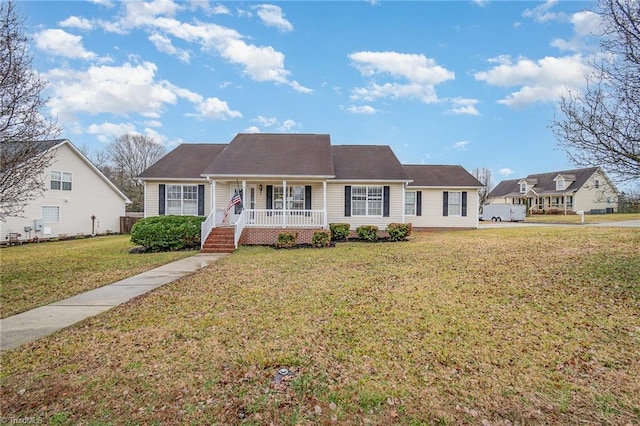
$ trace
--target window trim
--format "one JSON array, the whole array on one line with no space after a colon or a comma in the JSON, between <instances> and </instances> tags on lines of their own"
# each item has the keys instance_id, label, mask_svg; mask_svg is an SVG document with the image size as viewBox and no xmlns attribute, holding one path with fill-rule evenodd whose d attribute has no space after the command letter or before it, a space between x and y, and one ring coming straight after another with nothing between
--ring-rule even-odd
<instances>
[{"instance_id":1,"label":"window trim","mask_svg":"<svg viewBox=\"0 0 640 426\"><path fill-rule=\"evenodd\" d=\"M193 216L198 216L199 204L199 200L200 192L198 188L198 184L166 184L165 191L165 214L168 215ZM185 194L185 187L193 188L193 192L195 193L195 199L190 198L186 200L187 201L195 201L195 213L190 213L192 212L185 213L185 200L184 196ZM169 197L171 187L180 187L180 198L171 198ZM175 207L170 208L169 203L172 201L180 201L180 213L169 211Z\"/></svg>"},{"instance_id":2,"label":"window trim","mask_svg":"<svg viewBox=\"0 0 640 426\"><path fill-rule=\"evenodd\" d=\"M383 185L352 185L350 196L351 216L358 217L384 217L384 210L385 188ZM371 204L379 202L379 214L370 214L370 208ZM359 214L354 211L358 202L364 202L364 214ZM354 198L356 195L363 198L363 194L356 194L357 190L365 188L364 200L360 199L356 200ZM375 190L379 190L379 201L377 194L371 194L371 190Z\"/></svg>"},{"instance_id":3,"label":"window trim","mask_svg":"<svg viewBox=\"0 0 640 426\"><path fill-rule=\"evenodd\" d=\"M404 212L406 216L418 216L417 206L418 192L417 190L405 190L405 195ZM411 193L412 195L413 193L413 202L411 205L413 208L413 213L408 213L407 210L408 203L407 202L407 195Z\"/></svg>"},{"instance_id":4,"label":"window trim","mask_svg":"<svg viewBox=\"0 0 640 426\"><path fill-rule=\"evenodd\" d=\"M462 195L463 191L448 191L447 206L447 208L448 216L455 217L462 217L463 215L463 209L462 205L463 205ZM459 196L458 203L452 203L452 194L458 194ZM458 206L459 208L459 213L455 214L450 211L452 211L451 207L453 206Z\"/></svg>"},{"instance_id":5,"label":"window trim","mask_svg":"<svg viewBox=\"0 0 640 426\"><path fill-rule=\"evenodd\" d=\"M51 170L49 175L50 181L49 189L55 191L72 191L73 187L73 173L64 171L56 170ZM60 178L54 180L53 173L60 173ZM58 183L59 188L54 188L54 183ZM68 188L65 188L65 183L69 183ZM69 180L65 180L65 177L68 177Z\"/></svg>"},{"instance_id":6,"label":"window trim","mask_svg":"<svg viewBox=\"0 0 640 426\"><path fill-rule=\"evenodd\" d=\"M48 223L60 223L61 221L61 210L59 205L41 205L41 216L42 222L43 224ZM46 208L53 208L57 209L57 219L56 221L46 220L45 218L44 209Z\"/></svg>"}]
</instances>

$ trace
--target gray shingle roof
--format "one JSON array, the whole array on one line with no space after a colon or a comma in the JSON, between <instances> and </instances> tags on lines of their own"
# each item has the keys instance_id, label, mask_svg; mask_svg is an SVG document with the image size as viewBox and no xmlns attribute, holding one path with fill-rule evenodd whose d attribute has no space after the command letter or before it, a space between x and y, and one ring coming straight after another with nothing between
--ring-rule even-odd
<instances>
[{"instance_id":1,"label":"gray shingle roof","mask_svg":"<svg viewBox=\"0 0 640 426\"><path fill-rule=\"evenodd\" d=\"M482 183L461 166L457 165L403 165L404 168L413 182L408 183L408 187L483 187Z\"/></svg>"},{"instance_id":2,"label":"gray shingle roof","mask_svg":"<svg viewBox=\"0 0 640 426\"><path fill-rule=\"evenodd\" d=\"M373 145L337 145L332 147L334 168L336 179L348 180L383 180L408 181L409 177L399 161L389 146Z\"/></svg>"},{"instance_id":3,"label":"gray shingle roof","mask_svg":"<svg viewBox=\"0 0 640 426\"><path fill-rule=\"evenodd\" d=\"M331 154L331 147L330 136L325 134L266 134L262 133L248 134L241 133L234 138L207 167L202 169L203 174L213 176L281 176L322 177L326 178L334 176L334 170Z\"/></svg>"},{"instance_id":4,"label":"gray shingle roof","mask_svg":"<svg viewBox=\"0 0 640 426\"><path fill-rule=\"evenodd\" d=\"M228 144L181 144L140 174L137 178L146 179L162 178L167 179L201 179L202 172L220 153Z\"/></svg>"},{"instance_id":5,"label":"gray shingle roof","mask_svg":"<svg viewBox=\"0 0 640 426\"><path fill-rule=\"evenodd\" d=\"M525 178L530 184L535 182L533 189L538 195L543 194L566 193L575 191L582 187L587 181L598 169L597 167L549 172L529 175ZM519 179L501 181L488 195L489 198L509 196L518 196L522 195L520 192ZM576 179L564 190L560 191L556 190L556 183L554 180L558 175Z\"/></svg>"}]
</instances>

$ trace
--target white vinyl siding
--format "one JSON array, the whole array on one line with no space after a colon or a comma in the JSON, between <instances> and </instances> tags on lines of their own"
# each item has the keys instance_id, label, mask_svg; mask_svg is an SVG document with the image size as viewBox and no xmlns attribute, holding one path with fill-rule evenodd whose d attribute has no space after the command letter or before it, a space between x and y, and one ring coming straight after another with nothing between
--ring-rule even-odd
<instances>
[{"instance_id":1,"label":"white vinyl siding","mask_svg":"<svg viewBox=\"0 0 640 426\"><path fill-rule=\"evenodd\" d=\"M479 200L477 188L461 189L467 192L467 216L452 216L450 212L448 216L443 216L443 189L420 188L422 194L421 199L422 203L421 216L406 217L406 222L411 224L417 228L477 228L479 223L478 220L478 206ZM456 188L453 192L459 191ZM450 190L449 197L452 192Z\"/></svg>"}]
</instances>

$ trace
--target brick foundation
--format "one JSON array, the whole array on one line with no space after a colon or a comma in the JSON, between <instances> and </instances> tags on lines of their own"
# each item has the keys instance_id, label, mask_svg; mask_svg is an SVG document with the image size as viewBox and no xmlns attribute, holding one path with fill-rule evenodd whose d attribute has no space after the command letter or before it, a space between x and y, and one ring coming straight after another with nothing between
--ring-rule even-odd
<instances>
[{"instance_id":1,"label":"brick foundation","mask_svg":"<svg viewBox=\"0 0 640 426\"><path fill-rule=\"evenodd\" d=\"M323 228L311 229L289 228L245 228L239 241L239 245L271 245L276 243L279 233L288 232L293 232L297 233L297 244L311 244L314 232L323 231Z\"/></svg>"}]
</instances>

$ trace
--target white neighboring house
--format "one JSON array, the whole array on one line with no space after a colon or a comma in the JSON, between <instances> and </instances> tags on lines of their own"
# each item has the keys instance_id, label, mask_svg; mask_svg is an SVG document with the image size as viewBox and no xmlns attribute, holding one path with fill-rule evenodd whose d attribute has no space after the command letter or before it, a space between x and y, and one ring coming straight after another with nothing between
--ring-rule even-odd
<instances>
[{"instance_id":1,"label":"white neighboring house","mask_svg":"<svg viewBox=\"0 0 640 426\"><path fill-rule=\"evenodd\" d=\"M0 242L5 243L18 234L18 239L23 241L37 237L45 239L63 236L90 235L111 232L119 232L120 217L125 215L125 206L131 201L67 139L61 139L42 142L43 154L50 152L53 156L50 166L44 172L45 191L41 197L30 202L25 208L22 217L7 217L5 222L0 221Z\"/></svg>"}]
</instances>

